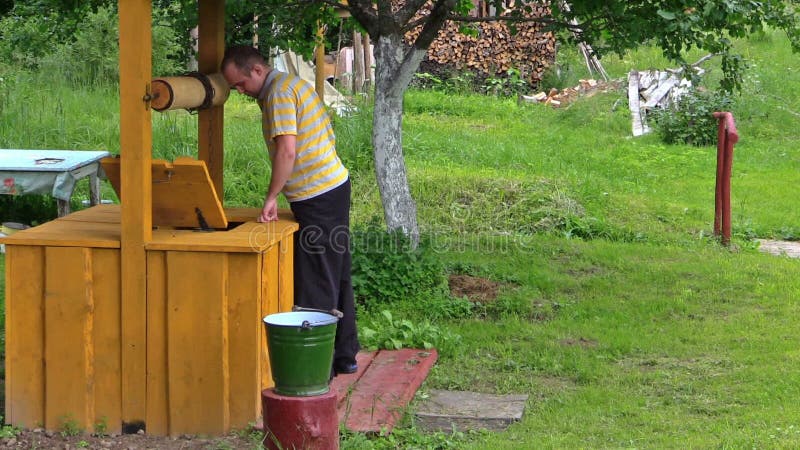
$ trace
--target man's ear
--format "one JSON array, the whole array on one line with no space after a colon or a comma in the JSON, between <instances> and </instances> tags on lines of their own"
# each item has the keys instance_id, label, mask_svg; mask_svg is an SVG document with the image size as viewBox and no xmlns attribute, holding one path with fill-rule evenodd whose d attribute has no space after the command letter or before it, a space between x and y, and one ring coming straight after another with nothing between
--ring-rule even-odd
<instances>
[{"instance_id":1,"label":"man's ear","mask_svg":"<svg viewBox=\"0 0 800 450\"><path fill-rule=\"evenodd\" d=\"M260 64L253 64L251 71L251 78L252 76L256 76L260 77L263 76L266 72L266 70L264 66Z\"/></svg>"}]
</instances>

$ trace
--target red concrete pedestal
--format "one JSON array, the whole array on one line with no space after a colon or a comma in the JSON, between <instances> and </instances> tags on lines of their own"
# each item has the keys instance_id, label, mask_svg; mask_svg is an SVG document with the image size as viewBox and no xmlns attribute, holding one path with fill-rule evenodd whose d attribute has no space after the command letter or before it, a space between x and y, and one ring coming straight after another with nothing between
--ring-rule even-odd
<instances>
[{"instance_id":1,"label":"red concrete pedestal","mask_svg":"<svg viewBox=\"0 0 800 450\"><path fill-rule=\"evenodd\" d=\"M292 397L276 394L273 389L262 390L262 400L265 437L263 443L265 448L271 450L284 449L339 450L339 428L337 410L337 396L333 390L325 394L307 397Z\"/></svg>"}]
</instances>

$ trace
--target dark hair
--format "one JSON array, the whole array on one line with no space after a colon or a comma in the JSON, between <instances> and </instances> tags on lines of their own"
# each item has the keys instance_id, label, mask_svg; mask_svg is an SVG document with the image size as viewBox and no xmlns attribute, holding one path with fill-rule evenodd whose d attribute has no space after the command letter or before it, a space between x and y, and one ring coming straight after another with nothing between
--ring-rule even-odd
<instances>
[{"instance_id":1,"label":"dark hair","mask_svg":"<svg viewBox=\"0 0 800 450\"><path fill-rule=\"evenodd\" d=\"M256 48L246 45L238 45L227 48L220 66L223 71L227 65L234 64L245 75L249 75L255 64L266 65L266 60Z\"/></svg>"}]
</instances>

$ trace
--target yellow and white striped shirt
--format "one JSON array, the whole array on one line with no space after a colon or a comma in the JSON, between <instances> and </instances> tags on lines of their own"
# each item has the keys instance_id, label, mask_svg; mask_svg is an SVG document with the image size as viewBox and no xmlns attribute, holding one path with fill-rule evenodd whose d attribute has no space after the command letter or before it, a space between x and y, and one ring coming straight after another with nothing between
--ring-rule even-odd
<instances>
[{"instance_id":1,"label":"yellow and white striped shirt","mask_svg":"<svg viewBox=\"0 0 800 450\"><path fill-rule=\"evenodd\" d=\"M335 147L335 138L327 111L311 85L299 77L292 74L271 70L258 97L262 113L262 131L269 150L270 161L274 161L275 149L275 138L280 135L296 135L296 157L293 171L282 192L289 202L299 201L309 199L325 193L343 184L348 179L348 172L337 155Z\"/></svg>"}]
</instances>

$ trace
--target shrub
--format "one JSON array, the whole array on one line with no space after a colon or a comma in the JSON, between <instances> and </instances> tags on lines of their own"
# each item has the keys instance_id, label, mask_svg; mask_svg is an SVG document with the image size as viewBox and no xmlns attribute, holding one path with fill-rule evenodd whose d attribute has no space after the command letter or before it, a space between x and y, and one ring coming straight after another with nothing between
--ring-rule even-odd
<instances>
[{"instance_id":1,"label":"shrub","mask_svg":"<svg viewBox=\"0 0 800 450\"><path fill-rule=\"evenodd\" d=\"M22 223L30 225L37 225L57 218L57 206L55 198L47 195L29 195L16 196L6 195L0 195L0 221L10 221Z\"/></svg>"},{"instance_id":2,"label":"shrub","mask_svg":"<svg viewBox=\"0 0 800 450\"><path fill-rule=\"evenodd\" d=\"M717 121L711 113L718 111L729 111L732 105L732 101L729 95L721 92L699 91L693 91L681 97L677 104L674 108L658 111L654 114L657 130L663 141L668 144L684 143L698 146L715 145L717 140Z\"/></svg>"},{"instance_id":3,"label":"shrub","mask_svg":"<svg viewBox=\"0 0 800 450\"><path fill-rule=\"evenodd\" d=\"M388 233L373 223L364 228L353 230L352 251L353 264L352 271L352 280L356 301L361 305L368 307L380 304L388 304L404 301L416 302L425 300L431 297L445 295L447 288L447 282L443 265L423 241L417 249L412 249L407 238L399 232Z\"/></svg>"}]
</instances>

